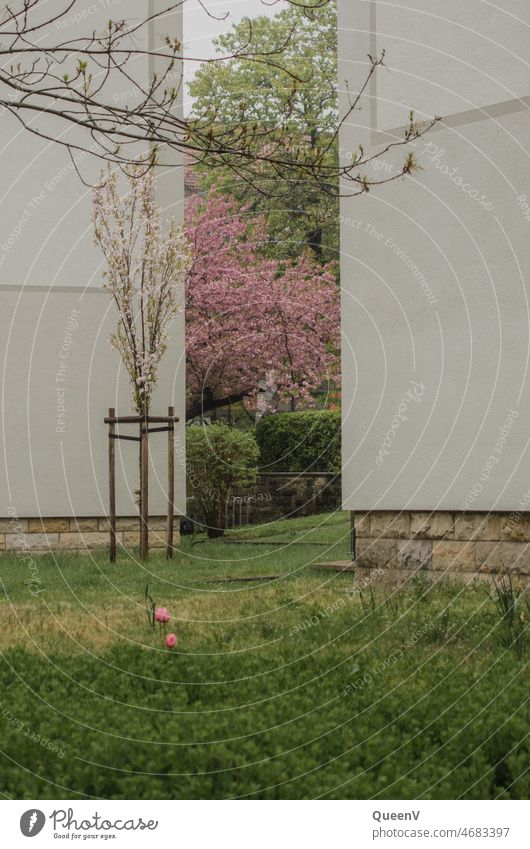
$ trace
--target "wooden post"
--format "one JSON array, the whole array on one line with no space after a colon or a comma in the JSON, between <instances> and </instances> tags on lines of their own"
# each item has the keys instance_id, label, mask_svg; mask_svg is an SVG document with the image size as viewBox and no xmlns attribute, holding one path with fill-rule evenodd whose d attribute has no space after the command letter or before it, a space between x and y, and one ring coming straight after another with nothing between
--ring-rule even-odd
<instances>
[{"instance_id":1,"label":"wooden post","mask_svg":"<svg viewBox=\"0 0 530 849\"><path fill-rule=\"evenodd\" d=\"M109 422L108 454L109 464L109 515L110 537L110 562L116 562L116 495L115 472L115 440L114 436L115 430L115 426L113 422ZM109 408L109 419L115 418L115 408Z\"/></svg>"},{"instance_id":2,"label":"wooden post","mask_svg":"<svg viewBox=\"0 0 530 849\"><path fill-rule=\"evenodd\" d=\"M140 556L143 561L147 561L149 552L149 486L148 482L149 470L149 432L168 432L168 493L167 516L167 539L166 554L169 559L173 556L174 500L174 437L175 421L179 420L174 415L174 407L168 407L168 416L116 416L114 408L109 408L109 415L104 421L109 427L109 515L110 537L110 560L115 563L117 546L116 527L115 439L120 439L139 442L139 466L140 488L139 511L140 535ZM139 424L139 436L116 433L115 427L120 424ZM150 428L149 424L165 424L165 426Z\"/></svg>"},{"instance_id":3,"label":"wooden post","mask_svg":"<svg viewBox=\"0 0 530 849\"><path fill-rule=\"evenodd\" d=\"M350 531L349 535L350 547L349 554L353 562L356 558L356 534L355 515L355 511L350 511Z\"/></svg>"},{"instance_id":4,"label":"wooden post","mask_svg":"<svg viewBox=\"0 0 530 849\"><path fill-rule=\"evenodd\" d=\"M173 555L173 539L174 517L174 420L168 421L168 494L167 517L167 540L166 559L172 559ZM168 407L168 418L173 419L174 415L174 406Z\"/></svg>"},{"instance_id":5,"label":"wooden post","mask_svg":"<svg viewBox=\"0 0 530 849\"><path fill-rule=\"evenodd\" d=\"M147 561L149 550L148 534L149 520L148 481L149 458L148 445L148 420L146 416L140 423L140 556L143 561Z\"/></svg>"}]
</instances>

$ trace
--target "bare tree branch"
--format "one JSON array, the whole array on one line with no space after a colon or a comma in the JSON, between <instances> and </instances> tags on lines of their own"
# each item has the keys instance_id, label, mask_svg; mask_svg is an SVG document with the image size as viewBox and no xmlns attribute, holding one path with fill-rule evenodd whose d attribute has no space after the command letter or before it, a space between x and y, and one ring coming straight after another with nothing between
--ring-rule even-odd
<instances>
[{"instance_id":1,"label":"bare tree branch","mask_svg":"<svg viewBox=\"0 0 530 849\"><path fill-rule=\"evenodd\" d=\"M369 59L367 78L334 132L321 147L302 147L291 132L288 103L285 118L272 128L247 121L243 109L237 126L223 126L214 110L191 117L182 116L179 106L182 94L184 58L181 41L169 32L155 45L149 45L148 30L183 9L186 0L173 3L139 21L110 20L103 32L90 31L83 36L65 40L61 30L85 17L76 10L78 0L63 0L62 10L46 16L39 0L16 0L5 7L0 22L0 103L29 133L67 148L79 174L76 154L88 154L129 171L141 161L147 168L163 154L165 166L181 166L183 152L210 168L230 166L239 180L257 184L264 165L271 166L279 181L273 191L284 197L296 186L310 180L324 192L338 194L340 185L353 195L412 171L414 160L407 155L401 172L389 179L368 179L362 169L375 158L395 147L405 146L425 133L433 124L417 125L412 115L401 139L392 142L379 152L366 155L361 150L347 163L337 162L336 143L340 127L358 107L371 78L383 62L383 56ZM284 45L274 51L258 53L252 49L252 25L250 21L247 43L231 55L207 60L211 62L234 61L262 63L283 71L298 85L308 84L282 65L282 52L295 35L294 29L286 34ZM326 5L328 0L306 2L287 1L311 14ZM145 66L148 59L157 69L150 79L143 77L137 66Z\"/></svg>"}]
</instances>

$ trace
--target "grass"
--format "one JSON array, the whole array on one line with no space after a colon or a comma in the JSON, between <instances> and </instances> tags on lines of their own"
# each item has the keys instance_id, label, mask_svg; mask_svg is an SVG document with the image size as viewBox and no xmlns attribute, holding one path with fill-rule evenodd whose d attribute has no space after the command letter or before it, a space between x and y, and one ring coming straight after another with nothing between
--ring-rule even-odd
<instances>
[{"instance_id":1,"label":"grass","mask_svg":"<svg viewBox=\"0 0 530 849\"><path fill-rule=\"evenodd\" d=\"M524 798L528 795L526 733L527 690L524 637L518 627L516 647L507 639L506 618L494 595L482 584L465 590L460 584L428 587L417 579L398 592L375 585L361 594L352 592L353 575L315 571L315 561L347 557L348 519L339 513L229 532L229 542L185 539L173 563L156 554L146 568L124 553L112 567L103 553L90 557L2 558L0 618L0 731L3 751L0 792L15 798L485 798ZM177 651L166 651L162 632L149 626L145 608L145 587L156 602L169 608L178 641ZM279 576L271 582L224 581L225 577ZM41 591L33 596L24 582L29 570ZM516 596L518 622L524 622L526 599ZM251 540L285 541L285 546L254 545Z\"/></svg>"}]
</instances>

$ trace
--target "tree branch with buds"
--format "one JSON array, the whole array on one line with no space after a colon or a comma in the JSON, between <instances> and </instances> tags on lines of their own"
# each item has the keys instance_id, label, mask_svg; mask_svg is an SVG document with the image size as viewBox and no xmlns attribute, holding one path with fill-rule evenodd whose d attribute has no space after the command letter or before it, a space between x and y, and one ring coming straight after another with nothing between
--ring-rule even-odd
<instances>
[{"instance_id":1,"label":"tree branch with buds","mask_svg":"<svg viewBox=\"0 0 530 849\"><path fill-rule=\"evenodd\" d=\"M248 23L248 39L232 54L207 61L261 63L289 74L293 83L292 99L288 97L283 118L273 127L250 121L242 114L239 121L229 127L221 122L215 108L193 117L183 117L180 107L185 61L182 44L174 32L161 36L155 45L149 42L149 32L159 28L182 10L187 0L172 3L139 21L109 20L104 31L87 30L86 34L69 39L62 36L70 21L86 25L77 0L56 0L53 5L58 11L43 15L43 4L36 0L17 0L4 8L0 23L0 104L28 133L66 147L76 165L75 152L84 151L114 166L147 170L163 153L164 165L180 167L183 151L208 168L231 167L236 178L258 185L264 165L273 170L279 180L275 191L285 194L310 179L324 192L337 194L340 185L352 194L366 192L369 186L398 178L369 179L362 171L366 164L392 147L405 146L425 133L433 122L420 127L412 116L401 138L377 154L354 156L351 162L339 163L334 153L338 130L359 106L359 99L383 57L370 58L366 82L332 135L316 147L298 148L288 115L300 88L308 83L307 78L294 74L281 63L286 45L296 37L296 27L286 33L284 44L273 49L256 51L253 46L252 23ZM289 0L291 5L315 17L331 0L304 3ZM148 80L141 73L147 62L157 69ZM126 103L116 102L116 92L130 94ZM413 164L407 156L401 174L409 173Z\"/></svg>"}]
</instances>

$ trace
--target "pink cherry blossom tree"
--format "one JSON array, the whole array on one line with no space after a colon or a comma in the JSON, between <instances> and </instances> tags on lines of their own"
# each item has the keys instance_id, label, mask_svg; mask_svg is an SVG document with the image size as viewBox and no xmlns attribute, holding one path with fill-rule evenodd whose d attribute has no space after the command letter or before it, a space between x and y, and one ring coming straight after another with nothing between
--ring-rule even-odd
<instances>
[{"instance_id":1,"label":"pink cherry blossom tree","mask_svg":"<svg viewBox=\"0 0 530 849\"><path fill-rule=\"evenodd\" d=\"M179 292L187 259L186 242L182 227L172 219L164 224L155 197L155 181L152 169L145 172L145 167L139 164L130 171L126 193L121 196L116 173L107 172L93 196L93 217L95 240L101 249L105 259L104 281L103 286L110 294L117 308L118 322L116 331L111 338L112 345L120 354L131 381L133 402L136 412L142 416L148 414L153 391L157 381L159 364L167 348L169 329L180 308Z\"/></svg>"},{"instance_id":2,"label":"pink cherry blossom tree","mask_svg":"<svg viewBox=\"0 0 530 849\"><path fill-rule=\"evenodd\" d=\"M194 198L187 207L186 227L191 256L186 283L188 397L188 419L235 401L254 402L261 388L261 401L268 396L307 406L313 403L312 393L324 384L333 385L339 381L340 314L339 291L333 267L319 265L307 251L294 262L266 258L261 251L269 239L265 219L239 207L236 200L213 191L205 198Z\"/></svg>"}]
</instances>

